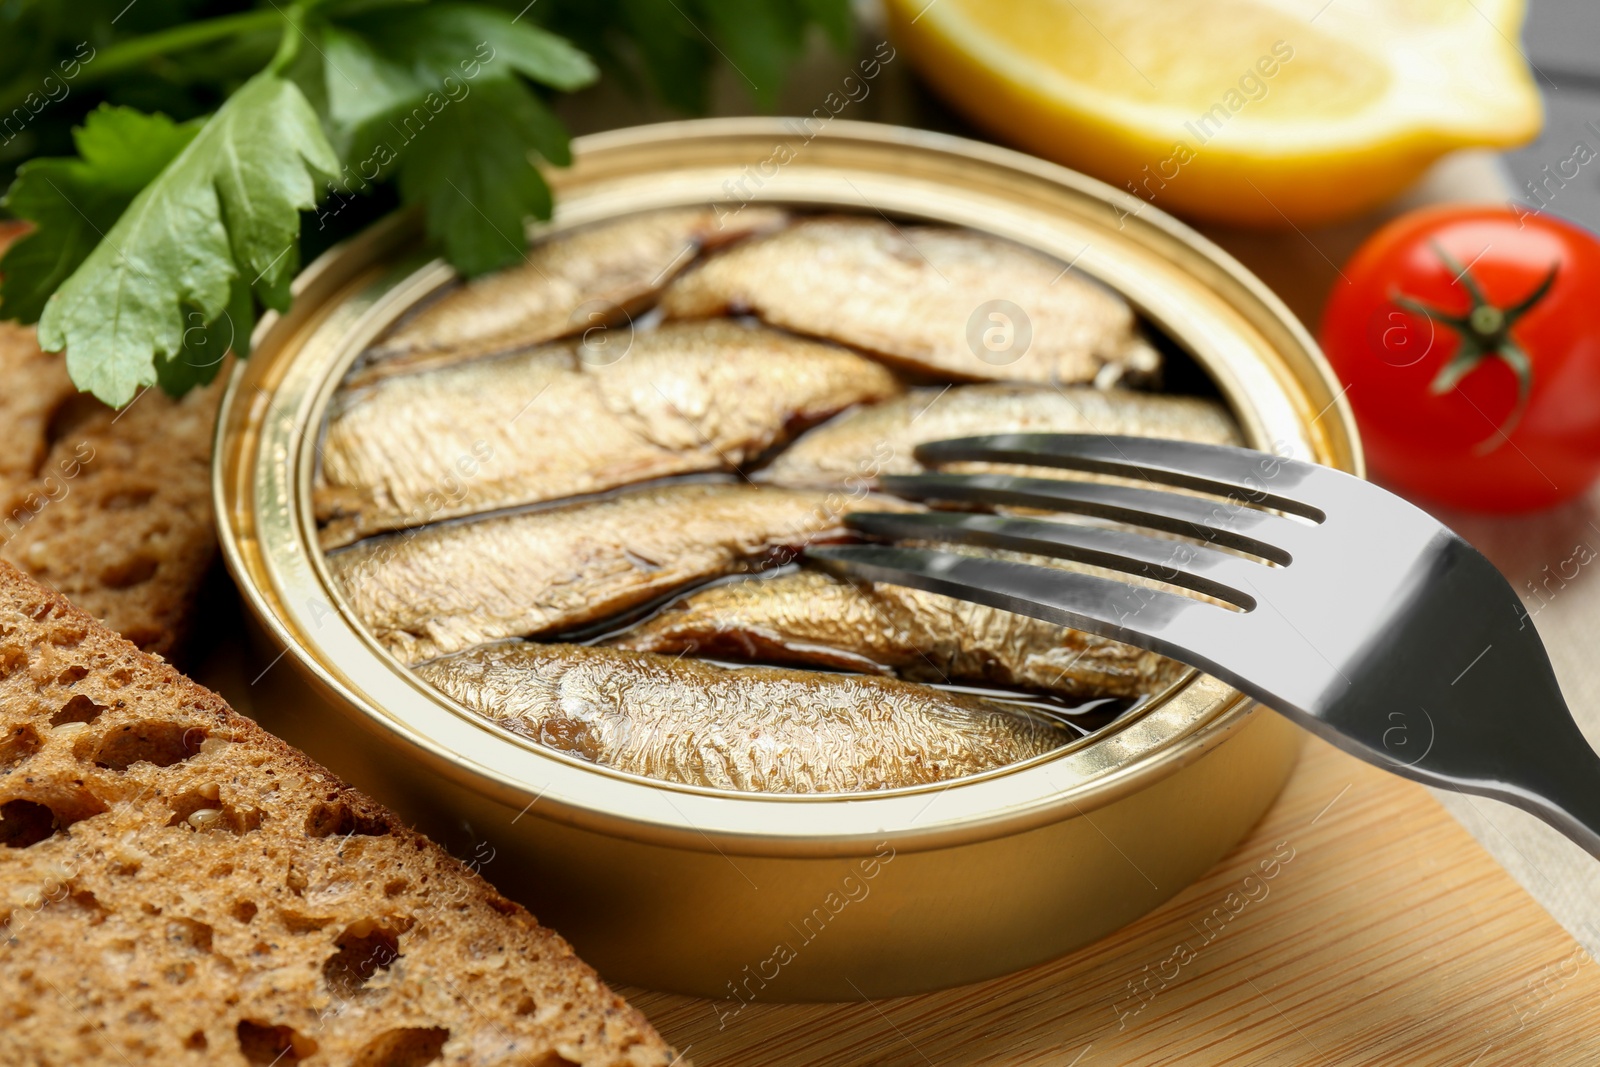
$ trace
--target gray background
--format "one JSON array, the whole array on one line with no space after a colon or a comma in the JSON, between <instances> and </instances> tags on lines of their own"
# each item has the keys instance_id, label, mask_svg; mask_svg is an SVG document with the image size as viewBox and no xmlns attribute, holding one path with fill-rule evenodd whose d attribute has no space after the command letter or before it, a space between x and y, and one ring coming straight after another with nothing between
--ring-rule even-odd
<instances>
[{"instance_id":1,"label":"gray background","mask_svg":"<svg viewBox=\"0 0 1600 1067\"><path fill-rule=\"evenodd\" d=\"M1507 156L1507 164L1523 198L1527 198L1523 183L1543 177L1543 168L1569 158L1580 140L1600 154L1600 132L1585 125L1591 122L1600 130L1600 4L1593 0L1532 0L1524 41L1525 51L1546 101L1547 128L1536 142ZM1579 177L1557 191L1549 204L1548 211L1600 231L1600 158L1581 168Z\"/></svg>"}]
</instances>

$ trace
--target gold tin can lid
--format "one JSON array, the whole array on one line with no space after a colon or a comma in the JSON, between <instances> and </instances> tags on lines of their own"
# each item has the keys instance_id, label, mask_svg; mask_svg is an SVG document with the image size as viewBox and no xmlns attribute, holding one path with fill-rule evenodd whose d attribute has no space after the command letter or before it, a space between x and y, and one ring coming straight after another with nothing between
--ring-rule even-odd
<instances>
[{"instance_id":1,"label":"gold tin can lid","mask_svg":"<svg viewBox=\"0 0 1600 1067\"><path fill-rule=\"evenodd\" d=\"M342 376L363 347L407 309L454 277L449 267L424 252L419 218L397 215L317 260L297 280L292 311L263 319L251 359L236 366L223 403L213 487L225 558L252 611L316 688L342 711L368 727L372 743L516 810L537 802L542 817L604 834L666 847L777 856L852 855L889 841L898 850L940 849L1079 816L1161 780L1225 740L1252 707L1247 697L1197 671L1110 732L1029 761L950 783L866 794L741 794L652 781L588 764L517 737L455 705L411 674L369 637L342 600L316 540L310 493L324 413ZM985 231L1042 251L1115 290L1194 359L1229 403L1250 445L1362 473L1362 460L1348 405L1310 336L1267 287L1216 246L1150 205L1084 176L1015 152L928 132L838 120L814 132L793 120L740 118L669 123L588 136L575 141L573 167L549 175L557 196L556 216L534 236L639 211L685 205L782 204L938 222Z\"/></svg>"}]
</instances>

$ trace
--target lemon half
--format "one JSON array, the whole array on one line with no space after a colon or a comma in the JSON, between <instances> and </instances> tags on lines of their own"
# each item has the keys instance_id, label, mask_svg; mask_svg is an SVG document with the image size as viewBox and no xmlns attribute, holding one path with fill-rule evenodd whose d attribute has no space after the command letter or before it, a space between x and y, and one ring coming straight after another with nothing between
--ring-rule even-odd
<instances>
[{"instance_id":1,"label":"lemon half","mask_svg":"<svg viewBox=\"0 0 1600 1067\"><path fill-rule=\"evenodd\" d=\"M1315 224L1359 214L1404 190L1441 154L1466 146L1509 147L1534 138L1543 122L1539 94L1516 42L1525 10L1522 0L1216 0L1207 4L1156 0L887 0L892 30L924 78L958 110L1000 137L1049 159L1085 171L1169 210L1208 220L1255 225Z\"/></svg>"}]
</instances>

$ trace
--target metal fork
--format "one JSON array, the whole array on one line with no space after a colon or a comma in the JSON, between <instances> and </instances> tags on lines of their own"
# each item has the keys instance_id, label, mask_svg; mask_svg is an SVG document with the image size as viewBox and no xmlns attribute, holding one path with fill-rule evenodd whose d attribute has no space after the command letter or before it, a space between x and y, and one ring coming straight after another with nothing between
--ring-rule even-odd
<instances>
[{"instance_id":1,"label":"metal fork","mask_svg":"<svg viewBox=\"0 0 1600 1067\"><path fill-rule=\"evenodd\" d=\"M1131 531L1046 518L953 511L849 514L848 524L870 539L954 543L1060 558L1140 576L1227 602L1228 607L1163 588L1006 559L898 545L864 544L810 548L808 557L852 577L910 586L1053 621L1167 655L1219 677L1318 735L1370 763L1427 784L1507 801L1538 816L1600 859L1600 761L1569 714L1538 633L1510 585L1484 556L1419 508L1365 481L1332 469L1247 449L1132 437L1007 433L931 443L914 451L926 467L969 461L1061 468L1196 490L1211 497L1119 484L993 473L882 476L879 487L895 495L929 502L1070 512L1188 536L1210 544L1160 539Z\"/></svg>"}]
</instances>

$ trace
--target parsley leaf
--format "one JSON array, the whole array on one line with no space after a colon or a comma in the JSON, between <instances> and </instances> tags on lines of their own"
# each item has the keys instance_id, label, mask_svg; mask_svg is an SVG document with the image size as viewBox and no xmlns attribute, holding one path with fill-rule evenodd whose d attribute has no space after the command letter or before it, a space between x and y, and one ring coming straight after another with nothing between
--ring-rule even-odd
<instances>
[{"instance_id":1,"label":"parsley leaf","mask_svg":"<svg viewBox=\"0 0 1600 1067\"><path fill-rule=\"evenodd\" d=\"M34 224L34 230L11 246L0 264L0 306L5 316L29 323L37 320L50 294L75 271L140 190L186 146L199 129L200 123L174 124L168 117L101 105L72 133L80 158L38 158L24 164L0 205Z\"/></svg>"},{"instance_id":2,"label":"parsley leaf","mask_svg":"<svg viewBox=\"0 0 1600 1067\"><path fill-rule=\"evenodd\" d=\"M349 136L378 124L413 111L431 95L441 100L456 100L478 79L505 81L519 74L556 89L571 90L591 83L597 72L588 57L558 37L499 10L468 4L449 4L380 13L330 24L324 31L325 78L329 115L339 133Z\"/></svg>"},{"instance_id":3,"label":"parsley leaf","mask_svg":"<svg viewBox=\"0 0 1600 1067\"><path fill-rule=\"evenodd\" d=\"M470 3L427 4L408 9L388 10L343 21L343 25L369 39L377 50L399 65L415 70L431 90L446 76L477 78L470 70L481 62L483 71L501 79L515 72L554 89L569 91L590 84L598 73L588 57L563 39L505 11Z\"/></svg>"},{"instance_id":4,"label":"parsley leaf","mask_svg":"<svg viewBox=\"0 0 1600 1067\"><path fill-rule=\"evenodd\" d=\"M532 162L535 155L561 166L570 161L566 132L519 75L558 89L575 89L592 81L597 72L588 57L558 37L502 11L459 2L341 20L324 30L325 84L329 115L346 164L346 181L372 181L396 169L402 199L423 205L428 235L443 245L452 264L468 276L502 267L523 257L525 219L550 215L550 192Z\"/></svg>"},{"instance_id":5,"label":"parsley leaf","mask_svg":"<svg viewBox=\"0 0 1600 1067\"><path fill-rule=\"evenodd\" d=\"M336 130L348 135L408 106L434 88L412 68L385 55L360 34L337 26L328 26L323 32L324 86L328 114Z\"/></svg>"},{"instance_id":6,"label":"parsley leaf","mask_svg":"<svg viewBox=\"0 0 1600 1067\"><path fill-rule=\"evenodd\" d=\"M189 304L183 310L184 327L180 352L156 360L156 382L165 392L176 398L197 386L207 384L215 378L230 350L242 357L249 356L249 339L255 323L255 306L250 287L243 275L235 275L229 282L229 300L222 315L208 322L203 311Z\"/></svg>"},{"instance_id":7,"label":"parsley leaf","mask_svg":"<svg viewBox=\"0 0 1600 1067\"><path fill-rule=\"evenodd\" d=\"M339 165L314 112L298 88L269 70L251 78L210 118L177 157L137 195L105 237L47 303L39 327L41 346L52 351L67 350L67 365L74 382L114 407L126 403L140 387L156 383L163 364L182 359L187 312L197 312L204 327L240 303L241 277L267 307L287 308L289 283L298 265L299 212L316 204L313 172L336 173ZM180 386L187 373L164 375Z\"/></svg>"},{"instance_id":8,"label":"parsley leaf","mask_svg":"<svg viewBox=\"0 0 1600 1067\"><path fill-rule=\"evenodd\" d=\"M529 216L547 218L552 210L549 189L528 156L532 150L559 164L567 161L566 135L554 118L525 86L516 81L487 81L457 105L458 114L423 127L400 159L398 178L403 198L423 202L428 233L443 243L450 262L467 277L522 260L526 243L524 223Z\"/></svg>"}]
</instances>

